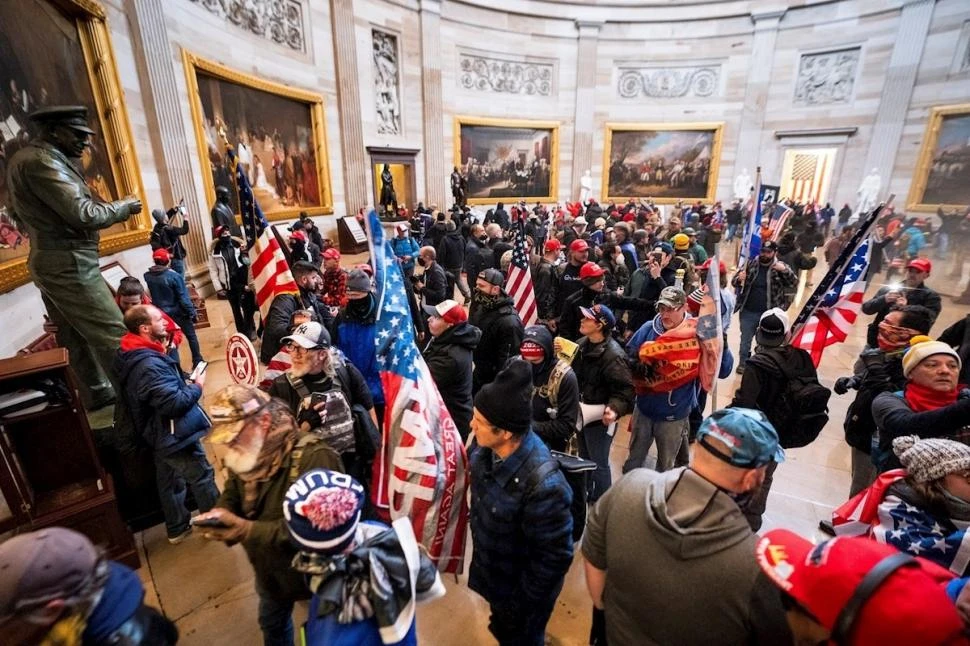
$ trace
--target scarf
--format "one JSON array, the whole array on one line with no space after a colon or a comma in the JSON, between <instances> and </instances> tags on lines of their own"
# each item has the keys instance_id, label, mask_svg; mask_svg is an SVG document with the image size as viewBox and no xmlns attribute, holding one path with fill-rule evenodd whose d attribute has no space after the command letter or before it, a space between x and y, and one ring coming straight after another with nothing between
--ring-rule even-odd
<instances>
[{"instance_id":1,"label":"scarf","mask_svg":"<svg viewBox=\"0 0 970 646\"><path fill-rule=\"evenodd\" d=\"M162 354L166 354L167 350L163 344L158 342L149 340L130 332L126 332L121 339L120 344L121 350L125 352L141 349L149 349L154 350Z\"/></svg>"},{"instance_id":2,"label":"scarf","mask_svg":"<svg viewBox=\"0 0 970 646\"><path fill-rule=\"evenodd\" d=\"M498 307L502 303L504 302L505 296L501 293L494 295L488 295L476 290L473 296L473 300L475 305L485 311L490 311Z\"/></svg>"},{"instance_id":3,"label":"scarf","mask_svg":"<svg viewBox=\"0 0 970 646\"><path fill-rule=\"evenodd\" d=\"M888 353L908 346L911 338L922 333L911 328L893 325L883 321L878 324L877 339L877 344L880 350Z\"/></svg>"},{"instance_id":4,"label":"scarf","mask_svg":"<svg viewBox=\"0 0 970 646\"><path fill-rule=\"evenodd\" d=\"M939 409L952 404L956 402L959 392L959 387L947 392L937 391L910 381L904 389L904 398L911 409L915 412L924 412Z\"/></svg>"},{"instance_id":5,"label":"scarf","mask_svg":"<svg viewBox=\"0 0 970 646\"><path fill-rule=\"evenodd\" d=\"M297 434L296 428L293 423L278 424L275 418L268 431L256 463L255 467L245 474L236 474L243 483L243 492L242 509L245 517L251 519L255 517L255 505L260 493L261 486L273 477L279 469L285 457L290 454L295 443Z\"/></svg>"}]
</instances>

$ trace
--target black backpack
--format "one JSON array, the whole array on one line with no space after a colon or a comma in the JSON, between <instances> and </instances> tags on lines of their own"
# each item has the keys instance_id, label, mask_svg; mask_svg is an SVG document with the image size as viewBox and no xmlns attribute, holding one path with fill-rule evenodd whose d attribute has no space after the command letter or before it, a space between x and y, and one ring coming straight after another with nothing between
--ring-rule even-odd
<instances>
[{"instance_id":1,"label":"black backpack","mask_svg":"<svg viewBox=\"0 0 970 646\"><path fill-rule=\"evenodd\" d=\"M782 448L799 448L807 445L816 439L829 419L827 405L832 392L818 382L817 373L807 374L795 374L788 362L783 360L772 352L768 352L764 354L782 374L785 384L781 391L763 411L772 423L778 433Z\"/></svg>"}]
</instances>

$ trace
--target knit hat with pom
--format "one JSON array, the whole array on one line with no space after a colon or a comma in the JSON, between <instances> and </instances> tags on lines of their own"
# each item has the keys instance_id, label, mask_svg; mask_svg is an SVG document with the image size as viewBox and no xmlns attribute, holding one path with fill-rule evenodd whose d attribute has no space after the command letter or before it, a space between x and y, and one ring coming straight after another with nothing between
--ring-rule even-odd
<instances>
[{"instance_id":1,"label":"knit hat with pom","mask_svg":"<svg viewBox=\"0 0 970 646\"><path fill-rule=\"evenodd\" d=\"M301 550L329 555L340 554L352 543L360 519L365 497L365 491L362 485L349 475L325 469L314 469L302 475L287 490L283 504L284 517L291 536Z\"/></svg>"},{"instance_id":2,"label":"knit hat with pom","mask_svg":"<svg viewBox=\"0 0 970 646\"><path fill-rule=\"evenodd\" d=\"M922 439L913 435L899 437L893 440L893 449L910 476L918 482L928 482L937 480L951 473L970 472L970 446L956 441L938 438Z\"/></svg>"},{"instance_id":3,"label":"knit hat with pom","mask_svg":"<svg viewBox=\"0 0 970 646\"><path fill-rule=\"evenodd\" d=\"M958 354L952 347L945 343L938 341L933 341L930 337L922 335L918 335L911 338L910 343L910 347L903 356L902 363L904 377L908 378L913 369L921 362L928 357L939 354L944 354L952 356L956 360L959 369L962 365Z\"/></svg>"}]
</instances>

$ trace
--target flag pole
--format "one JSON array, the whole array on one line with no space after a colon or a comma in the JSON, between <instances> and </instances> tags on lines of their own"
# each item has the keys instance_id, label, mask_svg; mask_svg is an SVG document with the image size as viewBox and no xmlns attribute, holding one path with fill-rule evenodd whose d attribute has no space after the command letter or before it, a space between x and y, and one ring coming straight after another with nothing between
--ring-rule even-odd
<instances>
[{"instance_id":1,"label":"flag pole","mask_svg":"<svg viewBox=\"0 0 970 646\"><path fill-rule=\"evenodd\" d=\"M819 282L814 292L796 318L791 328L790 338L796 338L798 334L823 301L826 293L845 270L860 245L884 210L893 204L895 194L890 194L887 200L879 205L859 221L859 226L836 260L830 267L823 280Z\"/></svg>"},{"instance_id":2,"label":"flag pole","mask_svg":"<svg viewBox=\"0 0 970 646\"><path fill-rule=\"evenodd\" d=\"M711 268L718 272L718 279L720 279L720 269L719 265L720 259L720 242L714 244L711 264ZM715 304L717 315L717 319L720 328L717 332L724 341L723 324L720 314L721 310L721 306L720 283L718 281L718 298ZM716 373L710 395L711 403L711 413L717 410L718 375ZM723 343L721 351L721 360L723 360L723 353L727 351L726 343ZM720 370L720 362L719 360L718 370ZM727 316L731 316L731 311Z\"/></svg>"}]
</instances>

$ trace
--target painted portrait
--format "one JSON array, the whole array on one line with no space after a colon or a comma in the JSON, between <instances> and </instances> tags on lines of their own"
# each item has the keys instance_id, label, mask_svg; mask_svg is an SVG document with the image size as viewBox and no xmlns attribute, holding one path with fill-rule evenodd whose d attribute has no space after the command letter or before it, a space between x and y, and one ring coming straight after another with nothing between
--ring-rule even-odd
<instances>
[{"instance_id":1,"label":"painted portrait","mask_svg":"<svg viewBox=\"0 0 970 646\"><path fill-rule=\"evenodd\" d=\"M910 198L910 208L935 211L938 207L951 208L963 208L970 203L970 105L935 107L931 112L920 158L914 178Z\"/></svg>"},{"instance_id":2,"label":"painted portrait","mask_svg":"<svg viewBox=\"0 0 970 646\"><path fill-rule=\"evenodd\" d=\"M603 182L603 194L607 200L621 200L650 197L659 203L673 203L679 200L713 200L716 189L722 124L607 124Z\"/></svg>"},{"instance_id":3,"label":"painted portrait","mask_svg":"<svg viewBox=\"0 0 970 646\"><path fill-rule=\"evenodd\" d=\"M555 200L558 159L558 123L458 117L455 123L455 164L467 179L468 185L467 199L470 204L489 204L501 201L510 202L514 200L547 201Z\"/></svg>"},{"instance_id":4,"label":"painted portrait","mask_svg":"<svg viewBox=\"0 0 970 646\"><path fill-rule=\"evenodd\" d=\"M193 115L200 144L200 155L209 172L206 182L211 202L216 186L228 188L233 209L238 212L234 171L230 166L223 137L234 147L262 210L269 219L290 219L305 211L312 215L333 212L323 133L322 100L319 96L238 73L220 65L187 55L187 65L198 99Z\"/></svg>"},{"instance_id":5,"label":"painted portrait","mask_svg":"<svg viewBox=\"0 0 970 646\"><path fill-rule=\"evenodd\" d=\"M117 73L107 43L108 36L102 8L95 2L35 0L19 0L15 2L0 2L0 293L27 281L26 259L30 245L29 235L8 207L7 165L17 151L26 146L35 133L27 116L40 108L57 105L81 105L88 108L88 124L95 133L80 162L82 173L94 197L108 202L132 193L142 194L139 173L130 140L130 130L124 105L107 116L99 117L99 106L118 104ZM144 217L136 216L127 223L119 223L101 231L103 254L146 242L148 235ZM105 64L92 68L89 63L90 52L96 48L110 53L102 58ZM113 133L114 139L106 136L106 130ZM107 124L117 120L113 128Z\"/></svg>"}]
</instances>

